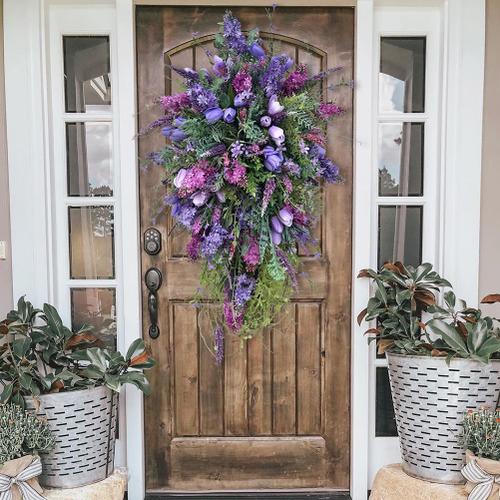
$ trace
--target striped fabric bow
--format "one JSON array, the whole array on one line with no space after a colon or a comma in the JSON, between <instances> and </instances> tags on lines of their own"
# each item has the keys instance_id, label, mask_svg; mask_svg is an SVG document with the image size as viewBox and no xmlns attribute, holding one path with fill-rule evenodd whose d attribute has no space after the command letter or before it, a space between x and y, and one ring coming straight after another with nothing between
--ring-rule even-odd
<instances>
[{"instance_id":1,"label":"striped fabric bow","mask_svg":"<svg viewBox=\"0 0 500 500\"><path fill-rule=\"evenodd\" d=\"M500 475L492 475L483 470L478 464L476 460L472 460L462 468L461 472L466 480L476 485L470 493L467 500L487 500L492 490L494 484L500 484Z\"/></svg>"},{"instance_id":2,"label":"striped fabric bow","mask_svg":"<svg viewBox=\"0 0 500 500\"><path fill-rule=\"evenodd\" d=\"M20 472L17 476L13 477L2 474L0 474L0 500L12 500L13 497L12 492L12 486L16 484L21 493L23 500L45 500L45 497L41 496L27 481L40 475L42 471L42 466L39 458L36 458L30 465Z\"/></svg>"}]
</instances>

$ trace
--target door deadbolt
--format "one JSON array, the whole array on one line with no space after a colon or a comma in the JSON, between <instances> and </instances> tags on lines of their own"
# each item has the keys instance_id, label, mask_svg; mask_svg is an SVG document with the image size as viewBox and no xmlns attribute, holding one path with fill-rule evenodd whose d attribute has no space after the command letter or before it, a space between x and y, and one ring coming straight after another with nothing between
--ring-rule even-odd
<instances>
[{"instance_id":1,"label":"door deadbolt","mask_svg":"<svg viewBox=\"0 0 500 500\"><path fill-rule=\"evenodd\" d=\"M144 238L143 245L144 249L149 256L157 255L161 250L161 233L155 228L151 227L146 230L144 234Z\"/></svg>"}]
</instances>

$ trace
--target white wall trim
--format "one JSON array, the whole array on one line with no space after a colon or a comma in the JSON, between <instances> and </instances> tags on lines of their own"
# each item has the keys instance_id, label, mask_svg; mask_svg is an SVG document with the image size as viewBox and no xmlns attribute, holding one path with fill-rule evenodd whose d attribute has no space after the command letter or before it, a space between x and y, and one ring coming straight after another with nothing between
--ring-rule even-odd
<instances>
[{"instance_id":1,"label":"white wall trim","mask_svg":"<svg viewBox=\"0 0 500 500\"><path fill-rule=\"evenodd\" d=\"M47 83L45 61L44 0L4 0L5 85L9 178L13 285L13 300L24 294L36 305L52 299L52 277L49 271L52 259L50 235L52 230L50 212L50 195L49 148L47 147L48 127L46 88Z\"/></svg>"},{"instance_id":2,"label":"white wall trim","mask_svg":"<svg viewBox=\"0 0 500 500\"><path fill-rule=\"evenodd\" d=\"M442 172L442 211L441 270L454 286L457 296L464 298L471 306L477 305L479 289L480 227L482 136L485 35L485 0L444 0L445 45L444 64L445 77L443 83Z\"/></svg>"}]
</instances>

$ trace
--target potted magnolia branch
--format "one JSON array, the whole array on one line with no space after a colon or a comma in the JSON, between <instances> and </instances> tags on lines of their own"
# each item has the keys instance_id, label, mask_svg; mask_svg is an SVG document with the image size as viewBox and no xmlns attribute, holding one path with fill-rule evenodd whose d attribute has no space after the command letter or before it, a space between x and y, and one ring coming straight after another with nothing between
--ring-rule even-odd
<instances>
[{"instance_id":1,"label":"potted magnolia branch","mask_svg":"<svg viewBox=\"0 0 500 500\"><path fill-rule=\"evenodd\" d=\"M102 347L102 343L86 326L75 333L65 326L55 308L46 303L41 311L23 298L18 301L17 309L10 312L0 327L3 342L0 346L0 402L12 402L35 412L46 419L55 439L54 449L42 457L43 471L40 483L46 486L67 488L85 485L104 479L113 472L115 436L117 417L118 393L123 384L132 384L148 395L150 386L142 370L152 367L154 363L141 338L134 341L125 356Z\"/></svg>"},{"instance_id":2,"label":"potted magnolia branch","mask_svg":"<svg viewBox=\"0 0 500 500\"><path fill-rule=\"evenodd\" d=\"M426 480L453 484L464 482L460 471L465 457L458 437L465 411L483 406L495 406L500 394L500 337L493 318L483 316L479 309L467 307L463 301L458 301L451 289L443 293L443 305L438 305L437 299L440 292L452 285L433 271L431 264L425 263L415 268L397 263L387 263L380 272L369 269L362 270L358 276L372 280L374 294L358 317L359 324L364 320L373 324L366 332L377 341L379 353L386 353L391 389L404 469L409 475ZM497 301L496 295L484 299L489 302Z\"/></svg>"}]
</instances>

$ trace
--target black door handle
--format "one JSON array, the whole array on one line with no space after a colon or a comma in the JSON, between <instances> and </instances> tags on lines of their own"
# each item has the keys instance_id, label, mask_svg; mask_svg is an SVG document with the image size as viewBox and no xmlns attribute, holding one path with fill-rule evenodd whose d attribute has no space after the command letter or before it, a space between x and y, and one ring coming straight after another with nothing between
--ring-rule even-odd
<instances>
[{"instance_id":1,"label":"black door handle","mask_svg":"<svg viewBox=\"0 0 500 500\"><path fill-rule=\"evenodd\" d=\"M149 292L148 297L148 308L150 320L149 333L150 337L154 339L158 338L160 332L158 324L158 299L157 292L162 283L162 274L160 270L154 267L147 270L145 277L145 282Z\"/></svg>"}]
</instances>

